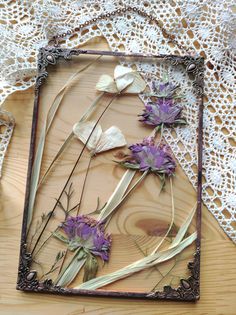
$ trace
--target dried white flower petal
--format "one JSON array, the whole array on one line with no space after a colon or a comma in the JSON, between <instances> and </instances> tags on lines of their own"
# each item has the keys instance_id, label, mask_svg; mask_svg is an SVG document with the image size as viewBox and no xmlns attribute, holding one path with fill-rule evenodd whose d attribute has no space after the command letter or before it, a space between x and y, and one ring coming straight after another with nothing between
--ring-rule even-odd
<instances>
[{"instance_id":1,"label":"dried white flower petal","mask_svg":"<svg viewBox=\"0 0 236 315\"><path fill-rule=\"evenodd\" d=\"M94 130L93 133L92 131L95 125L97 123L93 121L87 121L89 122L76 123L73 127L73 131L76 137L82 141L85 144L89 136L90 138L86 146L90 150L95 150L95 149L100 138L102 134L102 129L100 125L98 124ZM92 133L91 137L90 135L91 133L92 132Z\"/></svg>"},{"instance_id":2,"label":"dried white flower petal","mask_svg":"<svg viewBox=\"0 0 236 315\"><path fill-rule=\"evenodd\" d=\"M133 79L134 77L133 83L126 88L125 93L131 93L136 94L140 93L144 91L146 87L146 83L142 78L138 72L133 72Z\"/></svg>"},{"instance_id":3,"label":"dried white flower petal","mask_svg":"<svg viewBox=\"0 0 236 315\"><path fill-rule=\"evenodd\" d=\"M96 89L100 91L111 93L118 93L118 91L115 83L114 80L111 76L104 74L99 79L98 83L96 85Z\"/></svg>"},{"instance_id":4,"label":"dried white flower petal","mask_svg":"<svg viewBox=\"0 0 236 315\"><path fill-rule=\"evenodd\" d=\"M122 66L119 65L115 67L114 73L114 77L117 88L118 91L121 92L134 82L134 73L132 69Z\"/></svg>"},{"instance_id":5,"label":"dried white flower petal","mask_svg":"<svg viewBox=\"0 0 236 315\"><path fill-rule=\"evenodd\" d=\"M112 126L104 132L102 134L97 144L96 151L97 153L113 149L113 148L125 146L127 143L124 136L119 128L115 126Z\"/></svg>"},{"instance_id":6,"label":"dried white flower petal","mask_svg":"<svg viewBox=\"0 0 236 315\"><path fill-rule=\"evenodd\" d=\"M115 67L114 72L114 80L111 76L107 75L102 75L99 80L96 86L97 90L106 92L111 93L140 93L145 90L146 84L146 83L138 72L130 68L119 65Z\"/></svg>"},{"instance_id":7,"label":"dried white flower petal","mask_svg":"<svg viewBox=\"0 0 236 315\"><path fill-rule=\"evenodd\" d=\"M89 122L76 123L73 127L73 132L75 136L85 144L89 136L90 138L87 144L87 148L95 153L103 152L117 147L121 147L127 144L124 136L119 128L114 126L111 127L104 132L103 132L100 124L99 123L93 131L93 129L96 123L95 121L87 121ZM93 132L91 136L89 135Z\"/></svg>"}]
</instances>

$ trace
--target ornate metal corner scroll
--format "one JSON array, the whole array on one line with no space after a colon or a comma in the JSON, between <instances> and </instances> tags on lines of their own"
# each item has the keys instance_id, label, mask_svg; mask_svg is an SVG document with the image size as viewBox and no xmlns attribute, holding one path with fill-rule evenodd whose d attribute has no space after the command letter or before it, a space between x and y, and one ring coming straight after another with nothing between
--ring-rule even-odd
<instances>
[{"instance_id":1,"label":"ornate metal corner scroll","mask_svg":"<svg viewBox=\"0 0 236 315\"><path fill-rule=\"evenodd\" d=\"M47 47L40 50L38 65L38 74L35 89L35 101L32 126L31 142L26 193L22 232L20 256L18 274L17 289L23 291L40 292L58 294L112 297L135 298L155 300L161 299L165 300L188 301L195 301L199 299L200 295L200 248L201 226L201 203L202 181L202 135L203 117L204 69L204 59L187 56L161 55L156 56L152 55L134 54L127 54L119 52L102 51L54 48ZM173 288L169 285L164 287L162 291L158 291L145 293L109 291L101 290L96 291L71 289L54 285L52 279L47 279L41 282L38 277L37 271L32 269L33 260L31 254L27 248L27 217L29 194L29 187L31 175L35 145L37 118L39 106L39 101L40 87L46 80L48 76L48 66L55 66L60 58L69 59L80 54L116 56L120 57L155 58L168 61L173 65L183 64L187 73L194 76L193 87L199 100L199 112L198 116L199 120L198 131L198 176L197 199L197 236L195 253L192 261L188 263L188 267L190 276L185 279L180 279L179 287Z\"/></svg>"}]
</instances>

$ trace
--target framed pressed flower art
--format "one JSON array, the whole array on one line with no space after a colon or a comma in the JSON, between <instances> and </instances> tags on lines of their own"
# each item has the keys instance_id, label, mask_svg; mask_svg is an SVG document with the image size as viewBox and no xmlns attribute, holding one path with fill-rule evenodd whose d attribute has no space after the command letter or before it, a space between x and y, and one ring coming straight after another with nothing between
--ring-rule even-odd
<instances>
[{"instance_id":1,"label":"framed pressed flower art","mask_svg":"<svg viewBox=\"0 0 236 315\"><path fill-rule=\"evenodd\" d=\"M195 301L199 298L201 205L203 84L204 60L200 58L174 56L129 54L108 51L72 50L57 48L45 48L40 51L33 118L30 154L17 288L26 291L101 296ZM191 183L187 179L179 151L184 146L185 157L195 166L192 170ZM181 76L182 80L180 85L176 79ZM194 108L194 114L189 112Z\"/></svg>"}]
</instances>

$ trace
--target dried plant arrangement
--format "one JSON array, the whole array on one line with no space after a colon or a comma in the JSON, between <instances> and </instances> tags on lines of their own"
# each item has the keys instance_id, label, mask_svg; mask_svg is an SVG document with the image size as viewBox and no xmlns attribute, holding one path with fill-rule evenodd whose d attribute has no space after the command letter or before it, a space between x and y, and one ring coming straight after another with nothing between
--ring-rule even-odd
<instances>
[{"instance_id":1,"label":"dried plant arrangement","mask_svg":"<svg viewBox=\"0 0 236 315\"><path fill-rule=\"evenodd\" d=\"M97 296L109 296L192 301L199 299L200 265L202 142L203 88L204 59L187 56L158 56L87 50L70 50L59 48L45 48L40 51L32 129L30 154L24 214L17 290L64 294L77 294ZM174 145L180 146L188 130L196 140L195 148L190 148L189 155L197 164L193 174L196 179L194 187L188 182L175 154ZM192 91L197 110L196 121L188 121L188 106L185 96L186 87ZM184 76L183 86L176 85L174 77L180 73ZM151 71L153 62L159 65L158 74Z\"/></svg>"}]
</instances>

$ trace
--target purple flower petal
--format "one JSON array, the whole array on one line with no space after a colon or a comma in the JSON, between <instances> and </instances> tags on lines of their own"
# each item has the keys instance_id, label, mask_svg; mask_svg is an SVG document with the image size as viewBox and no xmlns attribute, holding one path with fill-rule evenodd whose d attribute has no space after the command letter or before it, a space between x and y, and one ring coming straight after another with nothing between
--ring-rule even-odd
<instances>
[{"instance_id":1,"label":"purple flower petal","mask_svg":"<svg viewBox=\"0 0 236 315\"><path fill-rule=\"evenodd\" d=\"M105 233L104 229L104 225L88 216L84 215L79 215L81 216L71 217L67 218L66 222L62 226L63 229L74 249L82 247L93 254L100 257L105 261L109 261L109 253L111 245L111 236Z\"/></svg>"},{"instance_id":2,"label":"purple flower petal","mask_svg":"<svg viewBox=\"0 0 236 315\"><path fill-rule=\"evenodd\" d=\"M171 155L170 150L168 146L163 144L158 146L155 145L153 138L145 138L142 143L135 144L130 146L129 148L131 151L131 157L130 161L127 161L127 167L129 167L129 163L134 163L139 165L139 171L144 171L149 170L156 173L171 175L175 172L176 164ZM125 161L124 164L125 166Z\"/></svg>"},{"instance_id":3,"label":"purple flower petal","mask_svg":"<svg viewBox=\"0 0 236 315\"><path fill-rule=\"evenodd\" d=\"M168 99L160 98L155 102L150 102L146 104L145 103L145 108L142 115L140 121L141 121L148 125L157 126L161 124L169 125L177 123L178 119L182 118L181 117L182 107L179 106L174 104L172 99Z\"/></svg>"}]
</instances>

